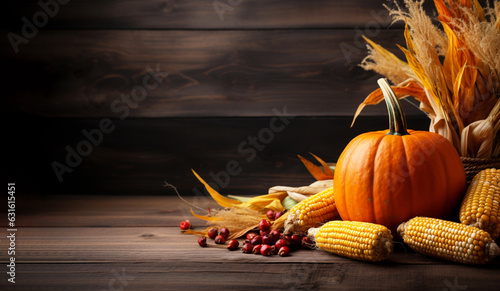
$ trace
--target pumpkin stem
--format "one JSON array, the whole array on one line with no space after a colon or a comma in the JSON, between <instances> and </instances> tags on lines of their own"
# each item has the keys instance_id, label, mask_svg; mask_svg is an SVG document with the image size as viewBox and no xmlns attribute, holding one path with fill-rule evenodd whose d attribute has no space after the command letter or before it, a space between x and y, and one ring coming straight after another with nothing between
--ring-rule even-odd
<instances>
[{"instance_id":1,"label":"pumpkin stem","mask_svg":"<svg viewBox=\"0 0 500 291\"><path fill-rule=\"evenodd\" d=\"M408 135L406 119L400 103L394 92L390 86L386 78L380 78L377 82L382 90L387 107L389 116L389 131L386 135Z\"/></svg>"}]
</instances>

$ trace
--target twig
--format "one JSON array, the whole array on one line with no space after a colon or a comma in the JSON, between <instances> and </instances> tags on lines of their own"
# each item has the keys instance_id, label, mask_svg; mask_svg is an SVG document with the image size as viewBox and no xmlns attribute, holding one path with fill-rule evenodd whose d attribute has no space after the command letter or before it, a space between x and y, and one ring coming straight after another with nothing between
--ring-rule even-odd
<instances>
[{"instance_id":1,"label":"twig","mask_svg":"<svg viewBox=\"0 0 500 291\"><path fill-rule=\"evenodd\" d=\"M204 209L190 202L189 202L182 197L179 193L176 187L169 183L165 181L164 180L164 185L165 187L169 187L173 189L179 198L186 203L190 205L203 211L207 210L205 209Z\"/></svg>"}]
</instances>

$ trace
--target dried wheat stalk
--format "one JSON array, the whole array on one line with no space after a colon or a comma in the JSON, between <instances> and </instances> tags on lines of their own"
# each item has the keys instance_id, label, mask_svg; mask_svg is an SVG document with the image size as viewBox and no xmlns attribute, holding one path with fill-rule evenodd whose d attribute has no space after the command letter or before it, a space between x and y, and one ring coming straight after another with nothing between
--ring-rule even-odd
<instances>
[{"instance_id":1,"label":"dried wheat stalk","mask_svg":"<svg viewBox=\"0 0 500 291\"><path fill-rule=\"evenodd\" d=\"M385 76L394 84L393 89L400 99L411 96L420 101L420 107L430 118L429 130L440 134L451 142L462 157L493 158L500 156L500 82L500 1L495 1L492 6L481 7L477 0L434 0L437 12L437 19L430 18L422 8L423 0L404 0L404 9L397 4L395 9L387 8L394 21L404 21L406 25L405 31L406 47L399 46L406 56L406 62L401 60L387 50L368 39L368 55L362 62L360 66L367 70L372 70ZM354 120L366 105L377 104L383 100L382 92L378 88L368 96L358 107Z\"/></svg>"}]
</instances>

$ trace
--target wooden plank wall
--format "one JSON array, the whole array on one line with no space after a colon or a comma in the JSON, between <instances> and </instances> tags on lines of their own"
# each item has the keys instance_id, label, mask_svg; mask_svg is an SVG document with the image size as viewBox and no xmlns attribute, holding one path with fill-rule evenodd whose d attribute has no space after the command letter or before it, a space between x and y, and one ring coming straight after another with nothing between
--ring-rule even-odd
<instances>
[{"instance_id":1,"label":"wooden plank wall","mask_svg":"<svg viewBox=\"0 0 500 291\"><path fill-rule=\"evenodd\" d=\"M37 0L9 2L2 23L4 37L0 41L0 58L4 73L2 77L4 92L1 104L7 153L2 176L9 181L15 180L23 191L36 193L91 194L174 194L161 186L165 180L177 186L184 193L192 195L194 186L202 189L189 170L194 169L209 181L222 172L231 161L236 161L242 171L219 183L224 194L253 194L265 192L268 187L276 185L302 185L313 181L295 155L312 152L329 161L335 161L348 141L361 132L387 128L384 104L367 108L354 126L349 128L356 107L376 86L377 73L363 71L358 65L367 53L361 36L365 34L402 57L395 44L404 44L401 23L391 25L382 1L244 1L154 0L136 1L62 0L45 8L54 16L40 17L42 9ZM76 149L81 142L89 139L82 131L92 132L96 145L82 150L86 155L59 180L52 167L54 161L64 164L69 148ZM428 118L406 101L403 106L409 117L410 128L427 129ZM24 39L15 50L8 37L10 32ZM26 21L40 24L34 31L27 28ZM252 135L260 139L260 145L251 146ZM107 131L100 135L95 131L104 124ZM276 115L287 115L288 120L276 119Z\"/></svg>"}]
</instances>

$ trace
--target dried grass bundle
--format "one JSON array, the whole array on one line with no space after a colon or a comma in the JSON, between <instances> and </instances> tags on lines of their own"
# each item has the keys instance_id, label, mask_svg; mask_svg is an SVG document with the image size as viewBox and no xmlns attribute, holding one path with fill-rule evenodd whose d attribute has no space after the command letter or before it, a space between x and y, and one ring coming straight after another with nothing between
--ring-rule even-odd
<instances>
[{"instance_id":1,"label":"dried grass bundle","mask_svg":"<svg viewBox=\"0 0 500 291\"><path fill-rule=\"evenodd\" d=\"M441 134L451 142L462 157L493 158L500 156L500 139L499 135L500 123L500 37L500 1L495 1L493 6L482 7L476 0L434 0L437 12L437 25L433 24L433 19L427 15L422 7L423 0L404 0L404 9L397 4L395 9L387 8L394 21L402 21L406 22L405 32L406 48L399 46L405 55L407 62L401 60L382 47L367 38L369 54L360 65L366 70L372 70L384 75L394 84L393 89L399 98L412 96L420 102L420 107L430 118L430 131ZM377 89L368 96L359 106L354 118L354 121L365 106L379 103L384 99L381 90Z\"/></svg>"},{"instance_id":2,"label":"dried grass bundle","mask_svg":"<svg viewBox=\"0 0 500 291\"><path fill-rule=\"evenodd\" d=\"M271 229L282 229L289 213L285 207L286 203L285 199L290 197L288 189L307 193L312 195L322 191L326 187L331 187L333 180L333 173L326 162L317 156L311 153L317 161L321 164L322 168L316 165L299 155L300 159L312 175L318 180L310 185L302 187L288 187L282 186L272 187L268 194L251 197L241 197L230 195L227 197L220 194L207 183L192 169L194 176L203 184L210 195L222 209L213 209L208 211L207 215L201 215L195 214L191 208L192 215L207 222L208 227L201 231L189 230L183 231L186 233L207 236L208 230L212 227L227 227L230 231L229 239L241 237L249 231L258 228L259 222L263 219L268 219L267 214L268 209L277 212L284 212L279 218L271 222ZM173 185L165 183L166 186L174 189L179 198L188 204L204 211L204 209L185 200L181 196Z\"/></svg>"}]
</instances>

